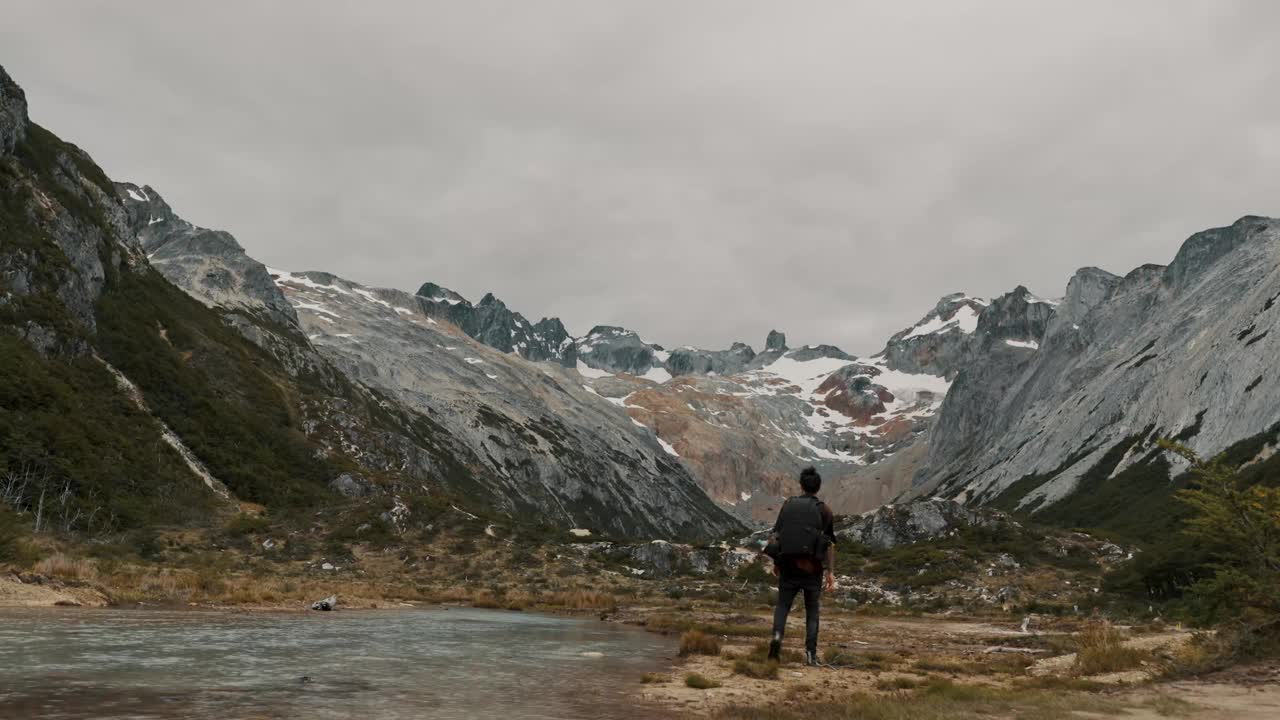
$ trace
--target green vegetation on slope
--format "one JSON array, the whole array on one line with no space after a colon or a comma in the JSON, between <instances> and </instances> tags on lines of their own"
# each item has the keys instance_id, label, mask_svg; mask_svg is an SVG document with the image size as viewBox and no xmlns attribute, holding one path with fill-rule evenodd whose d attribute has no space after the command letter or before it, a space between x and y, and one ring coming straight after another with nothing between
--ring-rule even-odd
<instances>
[{"instance_id":1,"label":"green vegetation on slope","mask_svg":"<svg viewBox=\"0 0 1280 720\"><path fill-rule=\"evenodd\" d=\"M117 389L113 377L93 358L43 358L16 336L0 333L0 436L0 494L15 508L40 516L41 525L53 530L107 532L136 528L161 518L168 523L195 521L207 513L213 495L196 480L174 451L161 440L158 426Z\"/></svg>"},{"instance_id":2,"label":"green vegetation on slope","mask_svg":"<svg viewBox=\"0 0 1280 720\"><path fill-rule=\"evenodd\" d=\"M1270 606L1258 599L1280 594L1273 579L1280 576L1280 558L1253 561L1247 568L1242 565L1251 548L1268 547L1272 553L1280 553L1280 511L1266 510L1276 501L1276 488L1280 488L1280 455L1261 457L1262 450L1280 439L1279 425L1234 444L1211 461L1197 462L1191 471L1172 478L1167 448L1182 448L1165 442L1164 448L1144 445L1144 435L1126 439L1109 450L1082 478L1074 493L1048 507L1022 507L1029 519L1060 527L1079 528L1141 546L1143 552L1108 575L1103 586L1110 592L1128 598L1143 608L1152 603L1172 603L1168 610L1200 623L1215 623L1243 613L1280 616L1280 606ZM1053 475L1024 478L995 499L993 505L1013 509L1029 493ZM1138 460L1111 476L1128 452L1144 453ZM1248 518L1252 506L1260 515ZM1258 534L1248 538L1244 528ZM1192 434L1185 431L1178 436L1185 439ZM1268 561L1277 569L1266 570Z\"/></svg>"},{"instance_id":3,"label":"green vegetation on slope","mask_svg":"<svg viewBox=\"0 0 1280 720\"><path fill-rule=\"evenodd\" d=\"M98 305L99 330L96 344L105 359L131 379L144 393L153 413L171 427L221 481L240 499L276 507L301 507L315 502L339 468L317 458L293 416L289 386L275 362L230 328L215 314L149 270L143 274L121 273L105 291Z\"/></svg>"}]
</instances>

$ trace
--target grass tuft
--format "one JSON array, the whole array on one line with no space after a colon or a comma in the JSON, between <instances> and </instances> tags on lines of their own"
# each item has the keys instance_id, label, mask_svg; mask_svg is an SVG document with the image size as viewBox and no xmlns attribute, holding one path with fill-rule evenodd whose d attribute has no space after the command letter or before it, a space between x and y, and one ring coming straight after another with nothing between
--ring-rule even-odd
<instances>
[{"instance_id":1,"label":"grass tuft","mask_svg":"<svg viewBox=\"0 0 1280 720\"><path fill-rule=\"evenodd\" d=\"M756 679L767 679L772 680L777 679L778 675L779 667L778 663L773 661L759 662L741 658L734 661L733 666L733 673Z\"/></svg>"},{"instance_id":2,"label":"grass tuft","mask_svg":"<svg viewBox=\"0 0 1280 720\"><path fill-rule=\"evenodd\" d=\"M1089 676L1135 669L1153 658L1149 651L1124 646L1124 634L1108 622L1092 624L1084 629L1078 636L1079 647L1073 668L1076 675Z\"/></svg>"},{"instance_id":3,"label":"grass tuft","mask_svg":"<svg viewBox=\"0 0 1280 720\"><path fill-rule=\"evenodd\" d=\"M708 678L696 672L689 672L684 679L686 687L703 690L721 687L722 683Z\"/></svg>"},{"instance_id":4,"label":"grass tuft","mask_svg":"<svg viewBox=\"0 0 1280 720\"><path fill-rule=\"evenodd\" d=\"M679 653L682 656L697 655L720 655L721 647L719 640L699 630L689 630L681 635Z\"/></svg>"},{"instance_id":5,"label":"grass tuft","mask_svg":"<svg viewBox=\"0 0 1280 720\"><path fill-rule=\"evenodd\" d=\"M37 562L33 568L36 573L66 580L90 581L96 579L98 575L95 563L91 560L83 558L73 558L61 553L55 553Z\"/></svg>"}]
</instances>

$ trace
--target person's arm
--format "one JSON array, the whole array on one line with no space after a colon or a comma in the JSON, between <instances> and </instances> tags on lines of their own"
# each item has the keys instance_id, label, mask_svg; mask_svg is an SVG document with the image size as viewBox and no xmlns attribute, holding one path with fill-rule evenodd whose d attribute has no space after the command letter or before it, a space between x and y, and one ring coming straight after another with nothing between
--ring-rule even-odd
<instances>
[{"instance_id":1,"label":"person's arm","mask_svg":"<svg viewBox=\"0 0 1280 720\"><path fill-rule=\"evenodd\" d=\"M766 546L777 539L779 524L782 514L781 508L778 516L766 539ZM773 575L778 576L780 575L779 561L771 557L771 571ZM761 552L763 555L763 547Z\"/></svg>"},{"instance_id":2,"label":"person's arm","mask_svg":"<svg viewBox=\"0 0 1280 720\"><path fill-rule=\"evenodd\" d=\"M834 543L828 545L824 566L826 568L825 577L826 590L835 590L834 568L835 562L835 556Z\"/></svg>"},{"instance_id":3,"label":"person's arm","mask_svg":"<svg viewBox=\"0 0 1280 720\"><path fill-rule=\"evenodd\" d=\"M835 564L835 553L836 537L834 531L834 516L830 509L823 505L824 533L828 539L827 551L824 560L826 590L835 590L834 570Z\"/></svg>"}]
</instances>

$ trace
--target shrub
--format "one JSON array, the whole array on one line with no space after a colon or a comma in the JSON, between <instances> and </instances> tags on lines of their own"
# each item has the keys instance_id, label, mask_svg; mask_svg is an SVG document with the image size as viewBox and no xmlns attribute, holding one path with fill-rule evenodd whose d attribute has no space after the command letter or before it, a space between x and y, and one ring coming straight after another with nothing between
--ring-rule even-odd
<instances>
[{"instance_id":1,"label":"shrub","mask_svg":"<svg viewBox=\"0 0 1280 720\"><path fill-rule=\"evenodd\" d=\"M1079 647L1073 668L1076 674L1086 676L1129 670L1140 666L1152 657L1150 651L1124 646L1124 635L1109 623L1095 623L1086 627L1078 637Z\"/></svg>"},{"instance_id":2,"label":"shrub","mask_svg":"<svg viewBox=\"0 0 1280 720\"><path fill-rule=\"evenodd\" d=\"M98 574L96 566L92 560L81 558L73 558L58 552L36 563L34 569L37 573L66 580L91 580L96 578Z\"/></svg>"},{"instance_id":3,"label":"shrub","mask_svg":"<svg viewBox=\"0 0 1280 720\"><path fill-rule=\"evenodd\" d=\"M1235 621L1247 628L1256 629L1280 624L1280 489L1260 484L1245 485L1223 456L1205 462L1187 448L1168 441L1162 441L1161 446L1190 460L1195 485L1178 493L1177 497L1194 512L1184 528L1189 536L1213 551L1213 560L1208 566L1213 575L1198 580L1191 588L1192 600L1198 612L1198 619L1208 622Z\"/></svg>"},{"instance_id":4,"label":"shrub","mask_svg":"<svg viewBox=\"0 0 1280 720\"><path fill-rule=\"evenodd\" d=\"M240 512L225 525L226 534L233 536L243 536L256 534L268 531L271 522L265 517L258 515L252 515Z\"/></svg>"},{"instance_id":5,"label":"shrub","mask_svg":"<svg viewBox=\"0 0 1280 720\"><path fill-rule=\"evenodd\" d=\"M24 564L30 560L31 552L26 542L26 534L21 517L0 503L0 563Z\"/></svg>"},{"instance_id":6,"label":"shrub","mask_svg":"<svg viewBox=\"0 0 1280 720\"><path fill-rule=\"evenodd\" d=\"M682 634L680 641L679 655L684 656L697 654L714 656L720 654L721 646L718 639L699 630L690 630Z\"/></svg>"},{"instance_id":7,"label":"shrub","mask_svg":"<svg viewBox=\"0 0 1280 720\"><path fill-rule=\"evenodd\" d=\"M687 687L703 690L721 687L722 683L708 678L696 672L691 672L686 675L684 680Z\"/></svg>"}]
</instances>

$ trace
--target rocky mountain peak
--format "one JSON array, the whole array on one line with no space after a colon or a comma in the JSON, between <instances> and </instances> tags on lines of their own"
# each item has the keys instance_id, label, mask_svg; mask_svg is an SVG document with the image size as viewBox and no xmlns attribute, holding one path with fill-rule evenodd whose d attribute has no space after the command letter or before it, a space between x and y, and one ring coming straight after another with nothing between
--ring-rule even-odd
<instances>
[{"instance_id":1,"label":"rocky mountain peak","mask_svg":"<svg viewBox=\"0 0 1280 720\"><path fill-rule=\"evenodd\" d=\"M988 307L988 301L960 292L942 296L932 309L914 325L898 332L889 340L881 354L890 368L911 373L925 373L953 378L963 364L981 313Z\"/></svg>"},{"instance_id":2,"label":"rocky mountain peak","mask_svg":"<svg viewBox=\"0 0 1280 720\"><path fill-rule=\"evenodd\" d=\"M124 208L129 227L136 235L153 267L174 284L185 289L207 305L264 312L276 322L289 327L297 324L297 315L263 264L248 256L233 236L227 232L199 227L179 217L153 187L118 182L113 185Z\"/></svg>"},{"instance_id":3,"label":"rocky mountain peak","mask_svg":"<svg viewBox=\"0 0 1280 720\"><path fill-rule=\"evenodd\" d=\"M17 145L25 138L29 121L27 104L24 91L7 73L0 65L0 154L11 154Z\"/></svg>"},{"instance_id":4,"label":"rocky mountain peak","mask_svg":"<svg viewBox=\"0 0 1280 720\"><path fill-rule=\"evenodd\" d=\"M1084 319L1091 310L1105 302L1111 295L1115 288L1121 281L1120 277L1095 267L1087 267L1077 270L1068 283L1063 301L1058 310L1059 321L1077 323Z\"/></svg>"},{"instance_id":5,"label":"rocky mountain peak","mask_svg":"<svg viewBox=\"0 0 1280 720\"><path fill-rule=\"evenodd\" d=\"M1198 276L1220 259L1257 236L1276 232L1278 223L1275 219L1258 216L1244 216L1229 226L1210 229L1193 234L1184 242L1174 259L1164 271L1163 282L1176 290L1185 288Z\"/></svg>"},{"instance_id":6,"label":"rocky mountain peak","mask_svg":"<svg viewBox=\"0 0 1280 720\"><path fill-rule=\"evenodd\" d=\"M587 336L589 338L616 338L637 335L634 332L618 326L597 325L591 328Z\"/></svg>"},{"instance_id":7,"label":"rocky mountain peak","mask_svg":"<svg viewBox=\"0 0 1280 720\"><path fill-rule=\"evenodd\" d=\"M831 358L852 361L856 359L835 346L826 344L808 345L790 352L785 356L797 362L805 362L820 358Z\"/></svg>"},{"instance_id":8,"label":"rocky mountain peak","mask_svg":"<svg viewBox=\"0 0 1280 720\"><path fill-rule=\"evenodd\" d=\"M568 333L558 318L544 319L535 324L530 323L522 314L511 310L492 293L486 293L478 304L474 305L458 293L432 282L422 284L416 294L419 307L428 317L444 319L456 326L473 339L504 352L517 354L526 359L537 361L551 360L567 366L573 366L577 360Z\"/></svg>"},{"instance_id":9,"label":"rocky mountain peak","mask_svg":"<svg viewBox=\"0 0 1280 720\"><path fill-rule=\"evenodd\" d=\"M1037 346L1049 323L1055 315L1058 302L1043 299L1033 294L1025 286L1019 285L1015 289L996 299L979 315L976 331L986 345L995 341L1004 341L1008 344L1023 343Z\"/></svg>"},{"instance_id":10,"label":"rocky mountain peak","mask_svg":"<svg viewBox=\"0 0 1280 720\"><path fill-rule=\"evenodd\" d=\"M770 331L765 342L765 347L766 351L784 351L788 349L786 342L786 335L776 329Z\"/></svg>"}]
</instances>

